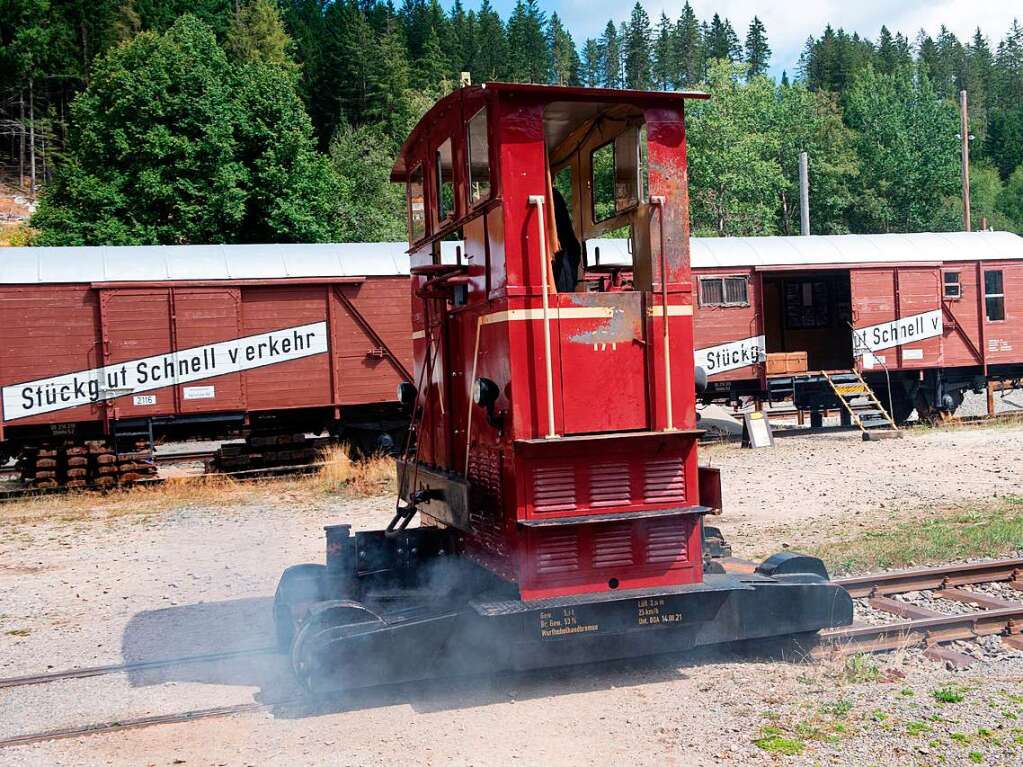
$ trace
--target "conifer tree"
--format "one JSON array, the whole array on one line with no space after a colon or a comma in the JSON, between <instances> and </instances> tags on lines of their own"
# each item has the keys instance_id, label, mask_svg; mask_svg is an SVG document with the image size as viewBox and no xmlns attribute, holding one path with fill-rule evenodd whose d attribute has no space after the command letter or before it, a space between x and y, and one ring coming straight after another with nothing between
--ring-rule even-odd
<instances>
[{"instance_id":1,"label":"conifer tree","mask_svg":"<svg viewBox=\"0 0 1023 767\"><path fill-rule=\"evenodd\" d=\"M670 90L674 85L677 78L677 59L674 42L674 25L666 14L662 12L658 25L653 47L652 82L655 87L661 90Z\"/></svg>"},{"instance_id":2,"label":"conifer tree","mask_svg":"<svg viewBox=\"0 0 1023 767\"><path fill-rule=\"evenodd\" d=\"M751 78L767 74L771 52L767 39L766 28L759 18L754 16L748 30L745 42L745 54L748 67L747 77Z\"/></svg>"},{"instance_id":3,"label":"conifer tree","mask_svg":"<svg viewBox=\"0 0 1023 767\"><path fill-rule=\"evenodd\" d=\"M571 36L563 25L558 14L554 13L550 18L548 30L548 42L551 52L552 69L550 82L559 85L575 85L579 84L580 59L573 40Z\"/></svg>"},{"instance_id":4,"label":"conifer tree","mask_svg":"<svg viewBox=\"0 0 1023 767\"><path fill-rule=\"evenodd\" d=\"M582 85L589 87L597 87L602 84L601 69L601 49L598 41L589 37L585 42L582 50L580 80Z\"/></svg>"},{"instance_id":5,"label":"conifer tree","mask_svg":"<svg viewBox=\"0 0 1023 767\"><path fill-rule=\"evenodd\" d=\"M714 15L705 36L704 45L707 59L717 59L735 62L741 59L742 52L738 37L728 19L722 20L718 13Z\"/></svg>"},{"instance_id":6,"label":"conifer tree","mask_svg":"<svg viewBox=\"0 0 1023 767\"><path fill-rule=\"evenodd\" d=\"M536 0L518 0L508 23L508 75L513 81L541 83L547 82L551 66L550 61L550 52L544 30L546 23L545 15L540 9Z\"/></svg>"},{"instance_id":7,"label":"conifer tree","mask_svg":"<svg viewBox=\"0 0 1023 767\"><path fill-rule=\"evenodd\" d=\"M623 83L622 72L622 49L618 31L613 22L609 21L600 40L601 66L601 78L603 86L609 88L621 88Z\"/></svg>"},{"instance_id":8,"label":"conifer tree","mask_svg":"<svg viewBox=\"0 0 1023 767\"><path fill-rule=\"evenodd\" d=\"M477 35L476 56L472 63L471 69L474 79L480 82L493 81L505 76L507 65L507 44L505 28L501 19L488 0L482 0L477 16Z\"/></svg>"},{"instance_id":9,"label":"conifer tree","mask_svg":"<svg viewBox=\"0 0 1023 767\"><path fill-rule=\"evenodd\" d=\"M675 28L674 47L676 58L677 78L674 83L678 88L692 88L703 78L704 58L702 35L700 24L690 4L687 0Z\"/></svg>"},{"instance_id":10,"label":"conifer tree","mask_svg":"<svg viewBox=\"0 0 1023 767\"><path fill-rule=\"evenodd\" d=\"M285 30L281 15L273 0L250 0L246 4L240 5L234 13L223 46L230 59L237 63L264 63L292 68L296 65L291 56L292 41Z\"/></svg>"},{"instance_id":11,"label":"conifer tree","mask_svg":"<svg viewBox=\"0 0 1023 767\"><path fill-rule=\"evenodd\" d=\"M642 5L637 1L632 10L623 44L623 54L625 73L625 87L641 90L650 88L652 80L652 60L650 47L651 30L649 17Z\"/></svg>"}]
</instances>

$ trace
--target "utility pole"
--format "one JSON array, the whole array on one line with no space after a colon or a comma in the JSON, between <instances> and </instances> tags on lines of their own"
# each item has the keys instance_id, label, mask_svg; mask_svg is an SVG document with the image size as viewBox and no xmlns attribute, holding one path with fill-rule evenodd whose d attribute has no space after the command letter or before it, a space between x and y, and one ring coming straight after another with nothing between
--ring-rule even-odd
<instances>
[{"instance_id":1,"label":"utility pole","mask_svg":"<svg viewBox=\"0 0 1023 767\"><path fill-rule=\"evenodd\" d=\"M799 154L800 224L800 234L807 237L810 233L809 202L808 173L808 156L806 151Z\"/></svg>"},{"instance_id":2,"label":"utility pole","mask_svg":"<svg viewBox=\"0 0 1023 767\"><path fill-rule=\"evenodd\" d=\"M963 223L964 231L971 232L970 192L969 171L969 144L970 138L968 112L967 93L965 89L960 91L961 126L960 130L961 148L961 169L963 212Z\"/></svg>"}]
</instances>

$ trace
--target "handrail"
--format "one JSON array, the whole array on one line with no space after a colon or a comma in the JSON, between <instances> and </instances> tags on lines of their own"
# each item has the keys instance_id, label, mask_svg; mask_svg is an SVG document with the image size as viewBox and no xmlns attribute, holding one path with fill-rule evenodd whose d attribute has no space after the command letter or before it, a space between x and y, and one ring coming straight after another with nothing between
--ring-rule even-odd
<instances>
[{"instance_id":1,"label":"handrail","mask_svg":"<svg viewBox=\"0 0 1023 767\"><path fill-rule=\"evenodd\" d=\"M546 385L548 429L546 438L553 438L557 437L555 426L554 411L553 378L549 310L549 295L546 234L546 229L544 211L545 199L544 195L530 195L529 202L537 207L539 228L539 244L542 287L542 310Z\"/></svg>"},{"instance_id":2,"label":"handrail","mask_svg":"<svg viewBox=\"0 0 1023 767\"><path fill-rule=\"evenodd\" d=\"M650 203L657 207L660 239L660 260L662 307L662 326L666 415L666 422L665 431L674 431L673 420L672 387L670 352L669 312L668 299L668 279L664 241L663 219L665 198L661 196L650 196Z\"/></svg>"}]
</instances>

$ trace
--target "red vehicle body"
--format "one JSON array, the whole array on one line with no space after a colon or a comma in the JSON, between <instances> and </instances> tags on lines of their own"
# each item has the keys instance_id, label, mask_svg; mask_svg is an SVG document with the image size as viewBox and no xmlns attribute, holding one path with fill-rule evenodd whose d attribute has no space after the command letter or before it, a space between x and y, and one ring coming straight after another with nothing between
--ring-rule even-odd
<instances>
[{"instance_id":1,"label":"red vehicle body","mask_svg":"<svg viewBox=\"0 0 1023 767\"><path fill-rule=\"evenodd\" d=\"M351 532L350 525L328 526L326 565L298 565L284 572L274 601L278 636L300 681L311 690L433 675L552 665L681 649L698 644L811 632L852 621L848 593L830 583L820 560L786 553L769 559L754 574L729 574L704 545L703 518L720 499L716 473L698 469L686 162L684 101L697 95L496 83L462 89L439 100L406 140L391 176L408 188L415 378L405 389L416 438L399 464L400 502L387 530ZM623 228L630 230L634 260L628 285L613 281L594 291L578 274L586 242ZM443 242L461 242L454 264L443 258Z\"/></svg>"},{"instance_id":2,"label":"red vehicle body","mask_svg":"<svg viewBox=\"0 0 1023 767\"><path fill-rule=\"evenodd\" d=\"M370 246L187 246L152 248L8 249L0 260L0 385L3 393L0 415L0 452L13 455L26 445L109 436L131 429L193 434L285 420L289 429L361 430L370 436L402 429L403 421L396 398L397 385L409 376L408 280L388 261L383 271Z\"/></svg>"}]
</instances>

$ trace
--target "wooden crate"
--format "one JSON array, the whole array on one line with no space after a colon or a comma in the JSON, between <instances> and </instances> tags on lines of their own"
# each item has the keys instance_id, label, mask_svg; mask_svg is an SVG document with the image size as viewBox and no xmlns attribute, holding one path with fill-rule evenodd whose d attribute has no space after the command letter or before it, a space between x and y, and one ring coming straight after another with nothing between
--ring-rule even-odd
<instances>
[{"instance_id":1,"label":"wooden crate","mask_svg":"<svg viewBox=\"0 0 1023 767\"><path fill-rule=\"evenodd\" d=\"M803 351L796 352L767 353L767 375L773 375L807 372L808 368L807 356L807 352Z\"/></svg>"}]
</instances>

